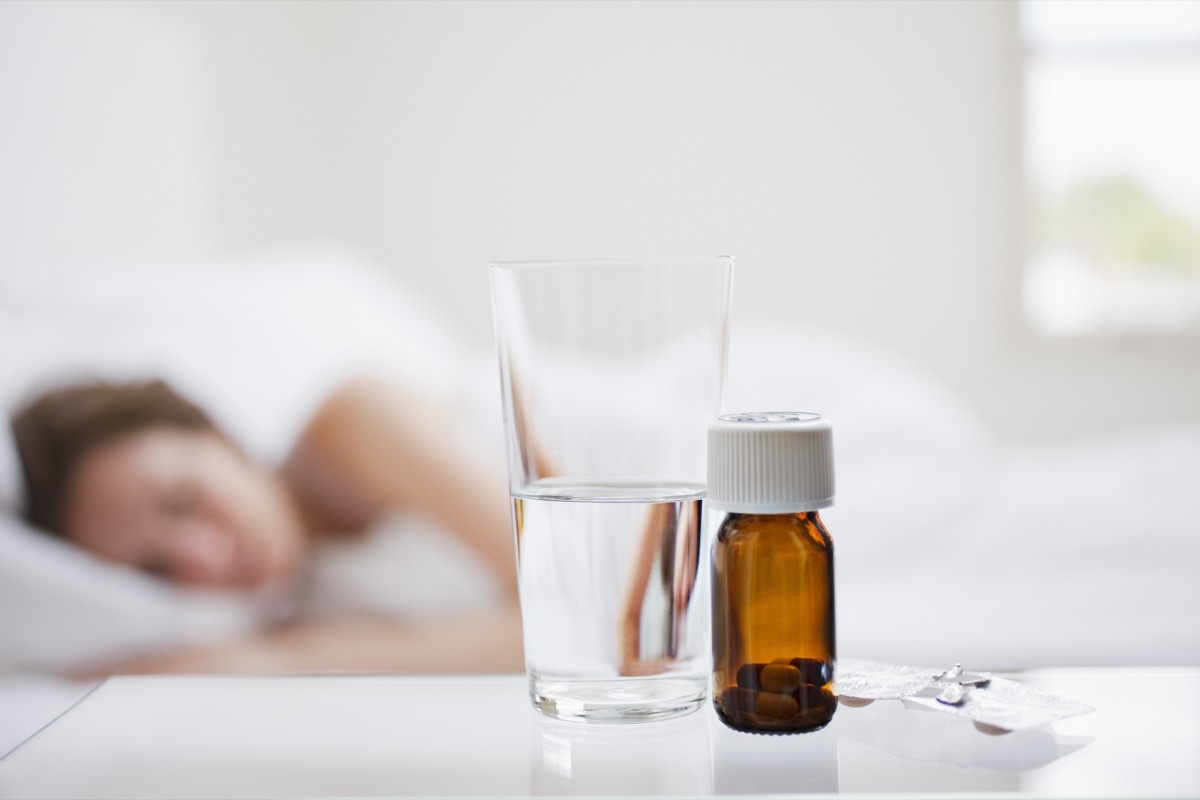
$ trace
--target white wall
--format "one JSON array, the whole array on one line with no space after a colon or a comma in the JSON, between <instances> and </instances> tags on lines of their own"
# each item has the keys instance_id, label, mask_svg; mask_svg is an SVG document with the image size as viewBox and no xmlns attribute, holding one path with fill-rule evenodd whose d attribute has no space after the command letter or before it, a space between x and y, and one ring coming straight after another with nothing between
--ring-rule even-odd
<instances>
[{"instance_id":1,"label":"white wall","mask_svg":"<svg viewBox=\"0 0 1200 800\"><path fill-rule=\"evenodd\" d=\"M348 239L394 266L482 344L491 341L485 263L501 259L731 253L738 258L734 323L760 317L809 321L894 348L950 382L1002 436L1016 439L1063 438L1147 423L1200 420L1200 341L1192 340L1089 343L1043 342L1028 334L1019 317L1017 275L1020 261L1019 84L1015 5L1002 2L667 2L172 3L147 10L192 36L211 61L218 228L228 248L313 237Z\"/></svg>"},{"instance_id":2,"label":"white wall","mask_svg":"<svg viewBox=\"0 0 1200 800\"><path fill-rule=\"evenodd\" d=\"M36 270L64 270L117 261L162 259L185 250L203 250L211 245L214 201L211 170L212 119L205 112L208 102L205 63L208 56L190 30L128 3L0 3L0 277Z\"/></svg>"}]
</instances>

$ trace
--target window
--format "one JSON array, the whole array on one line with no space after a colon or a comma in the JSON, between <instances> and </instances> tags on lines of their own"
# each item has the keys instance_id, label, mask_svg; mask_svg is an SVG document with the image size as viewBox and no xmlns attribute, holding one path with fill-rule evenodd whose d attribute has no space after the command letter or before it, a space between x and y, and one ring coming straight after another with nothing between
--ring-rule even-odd
<instances>
[{"instance_id":1,"label":"window","mask_svg":"<svg viewBox=\"0 0 1200 800\"><path fill-rule=\"evenodd\" d=\"M1025 164L1029 209L1029 251L1023 279L1024 311L1036 331L1051 336L1200 332L1200 0L1021 0L1021 30L1025 48Z\"/></svg>"}]
</instances>

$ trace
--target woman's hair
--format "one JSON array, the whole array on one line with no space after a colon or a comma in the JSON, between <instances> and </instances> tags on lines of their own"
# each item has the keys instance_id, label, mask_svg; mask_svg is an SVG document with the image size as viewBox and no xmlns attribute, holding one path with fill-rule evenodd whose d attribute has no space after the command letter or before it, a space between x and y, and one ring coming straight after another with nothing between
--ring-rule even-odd
<instances>
[{"instance_id":1,"label":"woman's hair","mask_svg":"<svg viewBox=\"0 0 1200 800\"><path fill-rule=\"evenodd\" d=\"M104 443L154 427L165 427L201 431L217 431L216 427L205 412L160 380L117 384L97 381L69 385L40 394L13 413L11 424L23 474L25 494L24 516L33 526L61 536L67 494L74 469L83 457Z\"/></svg>"}]
</instances>

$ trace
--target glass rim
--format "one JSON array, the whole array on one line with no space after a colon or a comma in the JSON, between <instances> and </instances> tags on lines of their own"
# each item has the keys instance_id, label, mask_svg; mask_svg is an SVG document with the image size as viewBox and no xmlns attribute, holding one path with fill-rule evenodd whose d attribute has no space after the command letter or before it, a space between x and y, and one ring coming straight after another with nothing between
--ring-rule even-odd
<instances>
[{"instance_id":1,"label":"glass rim","mask_svg":"<svg viewBox=\"0 0 1200 800\"><path fill-rule=\"evenodd\" d=\"M730 255L688 257L688 256L663 257L625 258L550 259L515 261L493 261L488 264L489 270L523 270L553 268L583 268L637 266L669 266L674 267L690 265L702 266L725 265L733 265L734 257Z\"/></svg>"}]
</instances>

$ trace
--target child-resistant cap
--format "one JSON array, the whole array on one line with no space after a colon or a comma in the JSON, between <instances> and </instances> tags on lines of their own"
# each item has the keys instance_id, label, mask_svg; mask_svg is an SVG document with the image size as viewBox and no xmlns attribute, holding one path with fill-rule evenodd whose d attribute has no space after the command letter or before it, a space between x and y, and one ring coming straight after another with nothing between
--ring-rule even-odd
<instances>
[{"instance_id":1,"label":"child-resistant cap","mask_svg":"<svg viewBox=\"0 0 1200 800\"><path fill-rule=\"evenodd\" d=\"M736 513L785 513L817 510L834 504L834 483L832 425L820 415L806 412L755 412L723 415L709 425L708 440L707 502L711 508Z\"/></svg>"}]
</instances>

